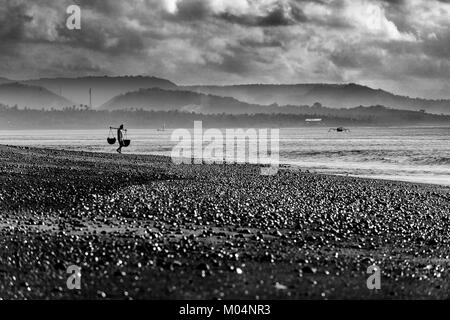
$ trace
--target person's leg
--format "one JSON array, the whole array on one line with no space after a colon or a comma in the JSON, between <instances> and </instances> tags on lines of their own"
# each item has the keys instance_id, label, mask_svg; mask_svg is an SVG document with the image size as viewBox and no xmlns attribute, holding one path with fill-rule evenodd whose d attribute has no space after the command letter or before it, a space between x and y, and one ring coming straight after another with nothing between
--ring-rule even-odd
<instances>
[{"instance_id":1,"label":"person's leg","mask_svg":"<svg viewBox=\"0 0 450 320\"><path fill-rule=\"evenodd\" d=\"M119 141L119 148L117 150L118 153L122 153L121 152L123 146L123 142L121 141Z\"/></svg>"}]
</instances>

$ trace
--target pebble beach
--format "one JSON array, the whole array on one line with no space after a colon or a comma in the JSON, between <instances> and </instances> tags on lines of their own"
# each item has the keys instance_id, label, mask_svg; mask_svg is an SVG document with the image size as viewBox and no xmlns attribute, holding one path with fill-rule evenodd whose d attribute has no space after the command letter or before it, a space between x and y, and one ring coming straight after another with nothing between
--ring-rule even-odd
<instances>
[{"instance_id":1,"label":"pebble beach","mask_svg":"<svg viewBox=\"0 0 450 320\"><path fill-rule=\"evenodd\" d=\"M169 158L161 156L95 153L8 146L0 146L0 299L411 299L450 299L450 187L319 174L286 167L273 176L260 176L260 166L245 164L203 165L174 165ZM67 268L72 265L81 267L81 290L71 290L66 286ZM377 265L381 271L381 290L367 289L367 267Z\"/></svg>"}]
</instances>

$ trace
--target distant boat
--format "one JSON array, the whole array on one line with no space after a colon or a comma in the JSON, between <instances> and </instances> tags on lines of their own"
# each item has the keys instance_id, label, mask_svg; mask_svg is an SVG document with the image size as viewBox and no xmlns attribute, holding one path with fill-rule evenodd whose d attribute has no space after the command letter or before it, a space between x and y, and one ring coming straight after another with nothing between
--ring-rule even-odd
<instances>
[{"instance_id":1,"label":"distant boat","mask_svg":"<svg viewBox=\"0 0 450 320\"><path fill-rule=\"evenodd\" d=\"M304 120L307 122L320 122L323 120L320 118L308 118Z\"/></svg>"},{"instance_id":2,"label":"distant boat","mask_svg":"<svg viewBox=\"0 0 450 320\"><path fill-rule=\"evenodd\" d=\"M165 128L165 124L164 122L162 128L158 128L157 131L166 131Z\"/></svg>"},{"instance_id":3,"label":"distant boat","mask_svg":"<svg viewBox=\"0 0 450 320\"><path fill-rule=\"evenodd\" d=\"M342 127L337 127L339 128L330 128L328 132L332 131L341 132L350 132L350 129Z\"/></svg>"}]
</instances>

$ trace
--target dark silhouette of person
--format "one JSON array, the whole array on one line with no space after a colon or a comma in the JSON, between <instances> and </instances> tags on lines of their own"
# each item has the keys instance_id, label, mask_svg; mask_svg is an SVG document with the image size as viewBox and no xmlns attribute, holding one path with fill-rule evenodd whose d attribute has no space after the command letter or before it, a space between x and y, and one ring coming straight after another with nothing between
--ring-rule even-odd
<instances>
[{"instance_id":1,"label":"dark silhouette of person","mask_svg":"<svg viewBox=\"0 0 450 320\"><path fill-rule=\"evenodd\" d=\"M122 148L124 145L123 133L124 127L122 123L118 129L117 127L117 139L119 144L119 148L117 150L118 153L121 153Z\"/></svg>"}]
</instances>

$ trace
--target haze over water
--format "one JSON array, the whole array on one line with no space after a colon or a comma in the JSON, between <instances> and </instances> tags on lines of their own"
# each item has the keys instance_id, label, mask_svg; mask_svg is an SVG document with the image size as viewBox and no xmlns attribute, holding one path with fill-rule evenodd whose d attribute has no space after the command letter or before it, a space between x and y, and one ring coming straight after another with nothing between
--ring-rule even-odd
<instances>
[{"instance_id":1,"label":"haze over water","mask_svg":"<svg viewBox=\"0 0 450 320\"><path fill-rule=\"evenodd\" d=\"M317 172L394 180L450 185L450 127L411 127L403 128L353 127L349 133L328 132L328 127L315 127L313 128L298 128L280 129L280 163L295 165ZM115 152L117 145L108 145L106 141L109 129L103 130L52 130L32 131L28 130L12 131L0 131L0 144L30 146L99 152ZM134 129L130 129L128 133L132 142L129 148L124 149L124 153L170 155L175 142L170 141L172 128L165 131Z\"/></svg>"}]
</instances>

